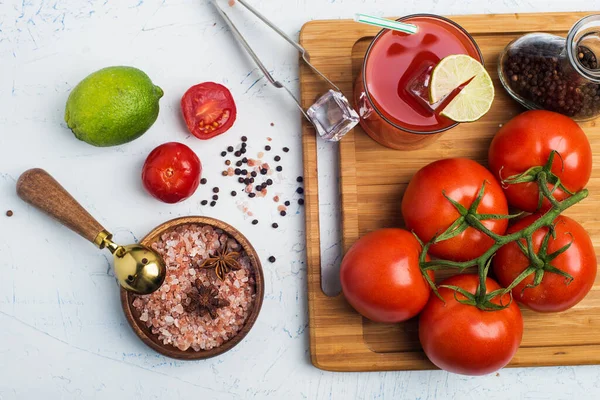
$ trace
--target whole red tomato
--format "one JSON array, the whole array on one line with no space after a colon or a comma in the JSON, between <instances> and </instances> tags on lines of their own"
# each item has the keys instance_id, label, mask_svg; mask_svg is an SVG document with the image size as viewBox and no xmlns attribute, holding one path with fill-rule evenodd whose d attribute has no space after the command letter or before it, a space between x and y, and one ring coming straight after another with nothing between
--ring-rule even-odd
<instances>
[{"instance_id":1,"label":"whole red tomato","mask_svg":"<svg viewBox=\"0 0 600 400\"><path fill-rule=\"evenodd\" d=\"M348 302L363 316L374 321L381 322L395 323L407 320L417 315L426 304L430 294L430 288L423 276L419 267L419 257L421 250L421 246L414 236L408 231L400 229L383 229L369 233L359 239L350 249L343 258L340 274L343 293ZM429 273L432 278L434 273Z\"/></svg>"},{"instance_id":2,"label":"whole red tomato","mask_svg":"<svg viewBox=\"0 0 600 400\"><path fill-rule=\"evenodd\" d=\"M520 309L514 301L508 307L499 311L484 311L474 306L460 303L457 299L466 300L465 296L447 288L440 288L439 292L445 303L433 294L420 315L419 324L419 338L426 355L438 367L450 372L468 375L482 375L491 373L507 365L513 357L521 343L523 332L523 321ZM441 285L451 285L459 287L474 295L479 285L479 277L475 274L463 274L454 276L442 282ZM493 279L486 278L486 292L488 293L501 288ZM498 296L491 300L492 304L505 305L510 303L510 294L506 294L501 300Z\"/></svg>"},{"instance_id":3,"label":"whole red tomato","mask_svg":"<svg viewBox=\"0 0 600 400\"><path fill-rule=\"evenodd\" d=\"M206 82L191 87L183 96L181 102L181 107L184 118L188 128L192 134L200 139L206 140L221 134L230 129L236 120L237 110L234 100L230 92L225 86L211 82Z\"/></svg>"},{"instance_id":4,"label":"whole red tomato","mask_svg":"<svg viewBox=\"0 0 600 400\"><path fill-rule=\"evenodd\" d=\"M535 166L545 166L553 149L561 155L554 158L551 170L569 191L576 192L584 188L590 178L592 166L592 156L590 144L583 130L571 119L563 115L549 111L536 110L523 113L514 118L503 126L493 139L489 151L489 161L490 169L498 179L503 179L520 174ZM538 208L539 194L537 182L528 182L506 185L505 192L509 204L521 210L534 213ZM557 189L553 195L559 200L563 200L569 195L561 189ZM546 210L551 206L545 198L541 209Z\"/></svg>"},{"instance_id":5,"label":"whole red tomato","mask_svg":"<svg viewBox=\"0 0 600 400\"><path fill-rule=\"evenodd\" d=\"M194 152L187 146L183 144L174 142L170 142L159 146L152 151L147 158L143 167L142 176L142 180L145 188L151 195L160 200L167 203L177 203L190 197L198 187L200 180L202 168L200 160Z\"/></svg>"},{"instance_id":6,"label":"whole red tomato","mask_svg":"<svg viewBox=\"0 0 600 400\"><path fill-rule=\"evenodd\" d=\"M478 214L508 214L508 209L506 199L498 182L488 170L474 161L463 158L454 158L436 161L419 170L411 180L402 199L402 214L408 229L414 231L422 241L428 242L436 235L441 234L459 218L460 214L443 193L468 209L476 198L485 181L485 192L482 200L477 209ZM479 257L495 243L487 234L470 227L458 235L430 246L429 253L441 258L458 261L466 261ZM498 234L504 234L508 224L507 219L481 221L487 228Z\"/></svg>"},{"instance_id":7,"label":"whole red tomato","mask_svg":"<svg viewBox=\"0 0 600 400\"><path fill-rule=\"evenodd\" d=\"M571 218L561 215L556 218L554 222L555 239L550 236L545 254L539 256L548 258L546 264L571 275L573 279L569 284L564 276L545 270L541 283L535 287L525 287L535 282L533 273L513 289L513 298L534 311L543 312L557 312L566 310L574 306L584 298L593 286L597 271L597 260L592 242L588 234L582 226ZM517 244L513 242L506 245L499 249L493 260L493 270L501 285L507 287L530 265L530 261L522 252ZM510 233L522 230L537 220L541 216L535 214L524 218L508 229ZM545 227L537 230L532 236L535 253L539 253L544 237L549 233L549 228ZM549 260L549 255L571 243L568 249L553 260Z\"/></svg>"}]
</instances>

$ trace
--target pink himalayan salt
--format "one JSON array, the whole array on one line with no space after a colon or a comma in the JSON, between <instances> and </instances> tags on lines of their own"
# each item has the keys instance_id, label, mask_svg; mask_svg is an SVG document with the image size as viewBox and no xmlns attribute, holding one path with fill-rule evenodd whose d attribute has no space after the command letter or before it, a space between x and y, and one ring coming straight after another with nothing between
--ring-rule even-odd
<instances>
[{"instance_id":1,"label":"pink himalayan salt","mask_svg":"<svg viewBox=\"0 0 600 400\"><path fill-rule=\"evenodd\" d=\"M167 276L163 285L157 292L146 296L136 296L133 302L133 306L142 322L165 344L170 344L184 351L190 348L196 351L212 349L221 345L236 335L244 324L252 308L255 295L255 283L251 262L244 252L239 259L242 268L228 274L223 282L217 279L214 271L198 268L207 257L212 255L226 244L234 251L243 250L238 242L220 230L206 225L184 225L162 235L159 241L151 246L164 257L167 267ZM198 292L193 284L197 278L205 284L212 284L219 290L219 297L229 300L230 305L217 310L217 318L212 320L209 315L201 316L196 312L188 313L183 307L191 302L191 297Z\"/></svg>"}]
</instances>

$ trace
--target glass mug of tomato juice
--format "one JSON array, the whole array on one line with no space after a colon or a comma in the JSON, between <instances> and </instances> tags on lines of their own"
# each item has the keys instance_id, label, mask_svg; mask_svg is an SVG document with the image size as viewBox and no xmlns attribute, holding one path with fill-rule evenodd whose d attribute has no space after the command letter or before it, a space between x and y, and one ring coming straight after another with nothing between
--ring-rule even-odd
<instances>
[{"instance_id":1,"label":"glass mug of tomato juice","mask_svg":"<svg viewBox=\"0 0 600 400\"><path fill-rule=\"evenodd\" d=\"M360 123L365 132L373 139L384 146L401 150L409 150L421 148L437 139L443 132L459 125L439 113L451 99L447 98L438 104L429 104L428 86L431 73L440 60L452 54L467 54L483 64L483 57L475 41L462 27L450 20L436 15L420 14L403 17L397 20L418 26L418 33L410 34L384 29L374 39L367 50L362 67L354 87L354 101L361 118Z\"/></svg>"}]
</instances>

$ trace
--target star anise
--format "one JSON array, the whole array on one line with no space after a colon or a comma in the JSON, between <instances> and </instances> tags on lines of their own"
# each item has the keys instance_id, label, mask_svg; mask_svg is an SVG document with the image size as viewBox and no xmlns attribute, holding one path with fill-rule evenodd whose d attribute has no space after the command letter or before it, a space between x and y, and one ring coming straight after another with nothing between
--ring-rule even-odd
<instances>
[{"instance_id":1,"label":"star anise","mask_svg":"<svg viewBox=\"0 0 600 400\"><path fill-rule=\"evenodd\" d=\"M202 316L209 314L212 319L217 318L217 309L224 307L229 306L230 302L224 299L218 298L219 292L213 285L206 286L201 282L197 282L197 286L198 294L190 295L191 301L185 308L187 312L192 312L197 311Z\"/></svg>"},{"instance_id":2,"label":"star anise","mask_svg":"<svg viewBox=\"0 0 600 400\"><path fill-rule=\"evenodd\" d=\"M239 252L230 251L228 243L226 243L224 247L216 251L216 254L212 257L207 258L201 265L200 268L209 269L214 269L217 277L222 281L225 279L225 275L232 270L240 270L241 267L236 259L240 256Z\"/></svg>"}]
</instances>

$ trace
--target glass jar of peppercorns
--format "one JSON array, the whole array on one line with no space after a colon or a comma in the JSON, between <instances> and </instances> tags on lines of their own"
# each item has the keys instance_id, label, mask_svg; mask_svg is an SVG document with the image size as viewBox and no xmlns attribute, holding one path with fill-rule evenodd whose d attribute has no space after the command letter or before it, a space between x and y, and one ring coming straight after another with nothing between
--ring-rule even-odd
<instances>
[{"instance_id":1,"label":"glass jar of peppercorns","mask_svg":"<svg viewBox=\"0 0 600 400\"><path fill-rule=\"evenodd\" d=\"M582 19L575 24L566 38L544 33L535 33L527 34L511 42L500 55L499 66L499 73L502 84L512 97L529 109L546 109L564 114L576 120L588 120L600 116L600 15L592 15Z\"/></svg>"}]
</instances>

